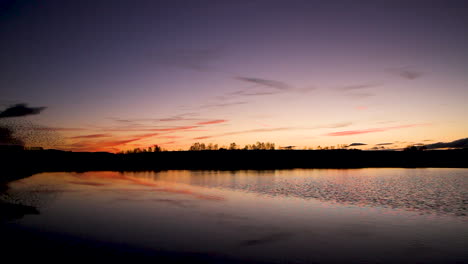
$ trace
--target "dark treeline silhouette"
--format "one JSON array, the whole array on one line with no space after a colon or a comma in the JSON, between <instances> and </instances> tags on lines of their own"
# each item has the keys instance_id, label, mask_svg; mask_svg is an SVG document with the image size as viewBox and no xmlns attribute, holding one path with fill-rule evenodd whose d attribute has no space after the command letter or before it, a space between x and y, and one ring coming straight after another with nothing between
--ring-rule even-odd
<instances>
[{"instance_id":1,"label":"dark treeline silhouette","mask_svg":"<svg viewBox=\"0 0 468 264\"><path fill-rule=\"evenodd\" d=\"M131 154L115 154L103 152L71 152L55 150L0 150L0 158L2 166L1 176L4 180L8 178L20 178L31 173L50 171L131 170L201 169L233 170L244 169L280 169L303 168L349 168L382 167L455 167L468 168L468 149L436 150L430 150L422 151L417 148L411 148L407 151L368 151L339 149L335 150L229 150L177 151L138 152Z\"/></svg>"}]
</instances>

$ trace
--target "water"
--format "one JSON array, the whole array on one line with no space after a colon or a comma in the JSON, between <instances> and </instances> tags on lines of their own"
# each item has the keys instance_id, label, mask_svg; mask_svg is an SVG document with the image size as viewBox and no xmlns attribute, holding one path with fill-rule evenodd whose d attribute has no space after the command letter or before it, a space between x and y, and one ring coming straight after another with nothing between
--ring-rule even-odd
<instances>
[{"instance_id":1,"label":"water","mask_svg":"<svg viewBox=\"0 0 468 264\"><path fill-rule=\"evenodd\" d=\"M299 263L461 263L468 261L466 246L468 242L468 169L379 169L330 170L316 169L261 171L201 171L42 173L11 183L7 192L1 195L3 200L34 206L41 212L37 215L28 215L2 224L10 229L45 236L100 245L110 251L131 249L139 254L165 254L170 256L185 255L210 263L236 262Z\"/></svg>"}]
</instances>

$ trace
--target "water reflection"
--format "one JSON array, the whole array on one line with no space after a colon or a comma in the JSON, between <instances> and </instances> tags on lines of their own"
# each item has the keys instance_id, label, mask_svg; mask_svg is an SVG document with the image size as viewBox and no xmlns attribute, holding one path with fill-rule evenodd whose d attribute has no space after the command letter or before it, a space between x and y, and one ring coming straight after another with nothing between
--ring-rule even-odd
<instances>
[{"instance_id":1,"label":"water reflection","mask_svg":"<svg viewBox=\"0 0 468 264\"><path fill-rule=\"evenodd\" d=\"M96 243L110 247L112 251L122 252L122 243L133 252L150 252L201 257L207 263L222 263L228 261L243 263L247 261L299 263L333 263L354 262L381 263L444 263L467 260L465 247L468 227L466 213L468 169L363 169L356 170L217 171L111 172L63 173L42 173L10 184L10 191L20 193L32 193L40 198L49 197L46 204L39 205L40 215L26 216L15 224L18 229L40 230L40 234L61 234L74 240L85 239L88 243Z\"/></svg>"},{"instance_id":2,"label":"water reflection","mask_svg":"<svg viewBox=\"0 0 468 264\"><path fill-rule=\"evenodd\" d=\"M466 209L468 202L468 172L464 169L376 169L326 170L322 169L316 170L302 170L252 171L170 171L162 173L151 172L139 173L128 173L133 176L161 182L175 182L214 188L225 188L245 191L274 196L290 196L308 199L312 198L326 201L363 206L376 206L417 211L423 213L451 214L459 216L466 216Z\"/></svg>"}]
</instances>

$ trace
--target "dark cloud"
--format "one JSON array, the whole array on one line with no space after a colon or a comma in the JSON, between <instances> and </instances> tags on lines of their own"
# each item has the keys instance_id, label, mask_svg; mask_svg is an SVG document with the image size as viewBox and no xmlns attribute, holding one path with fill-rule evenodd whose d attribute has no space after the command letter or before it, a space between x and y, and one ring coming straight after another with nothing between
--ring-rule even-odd
<instances>
[{"instance_id":1,"label":"dark cloud","mask_svg":"<svg viewBox=\"0 0 468 264\"><path fill-rule=\"evenodd\" d=\"M379 146L387 145L391 145L394 143L380 143L375 145Z\"/></svg>"},{"instance_id":2,"label":"dark cloud","mask_svg":"<svg viewBox=\"0 0 468 264\"><path fill-rule=\"evenodd\" d=\"M348 146L363 146L368 144L362 143L352 143Z\"/></svg>"},{"instance_id":3,"label":"dark cloud","mask_svg":"<svg viewBox=\"0 0 468 264\"><path fill-rule=\"evenodd\" d=\"M464 139L460 139L450 142L440 142L432 144L425 145L426 148L429 149L448 148L468 148L468 138L462 138Z\"/></svg>"},{"instance_id":4,"label":"dark cloud","mask_svg":"<svg viewBox=\"0 0 468 264\"><path fill-rule=\"evenodd\" d=\"M38 114L43 111L47 107L28 107L27 104L17 104L15 105L10 107L1 112L0 113L0 118L19 117L25 116Z\"/></svg>"}]
</instances>

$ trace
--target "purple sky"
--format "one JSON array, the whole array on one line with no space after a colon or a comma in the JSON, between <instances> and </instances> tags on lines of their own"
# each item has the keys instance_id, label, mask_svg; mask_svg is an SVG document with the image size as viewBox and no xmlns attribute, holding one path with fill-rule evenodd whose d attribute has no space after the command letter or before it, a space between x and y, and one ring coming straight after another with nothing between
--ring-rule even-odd
<instances>
[{"instance_id":1,"label":"purple sky","mask_svg":"<svg viewBox=\"0 0 468 264\"><path fill-rule=\"evenodd\" d=\"M116 150L160 144L168 149L186 148L194 142L251 144L257 141L271 141L280 146L290 145L311 147L362 142L369 148L382 143L391 143L396 146L435 141L450 141L467 136L468 66L468 36L466 32L468 5L463 1L181 1L0 1L0 104L3 109L18 103L48 107L41 114L28 117L32 122L56 131L65 139L60 148L78 150Z\"/></svg>"}]
</instances>

